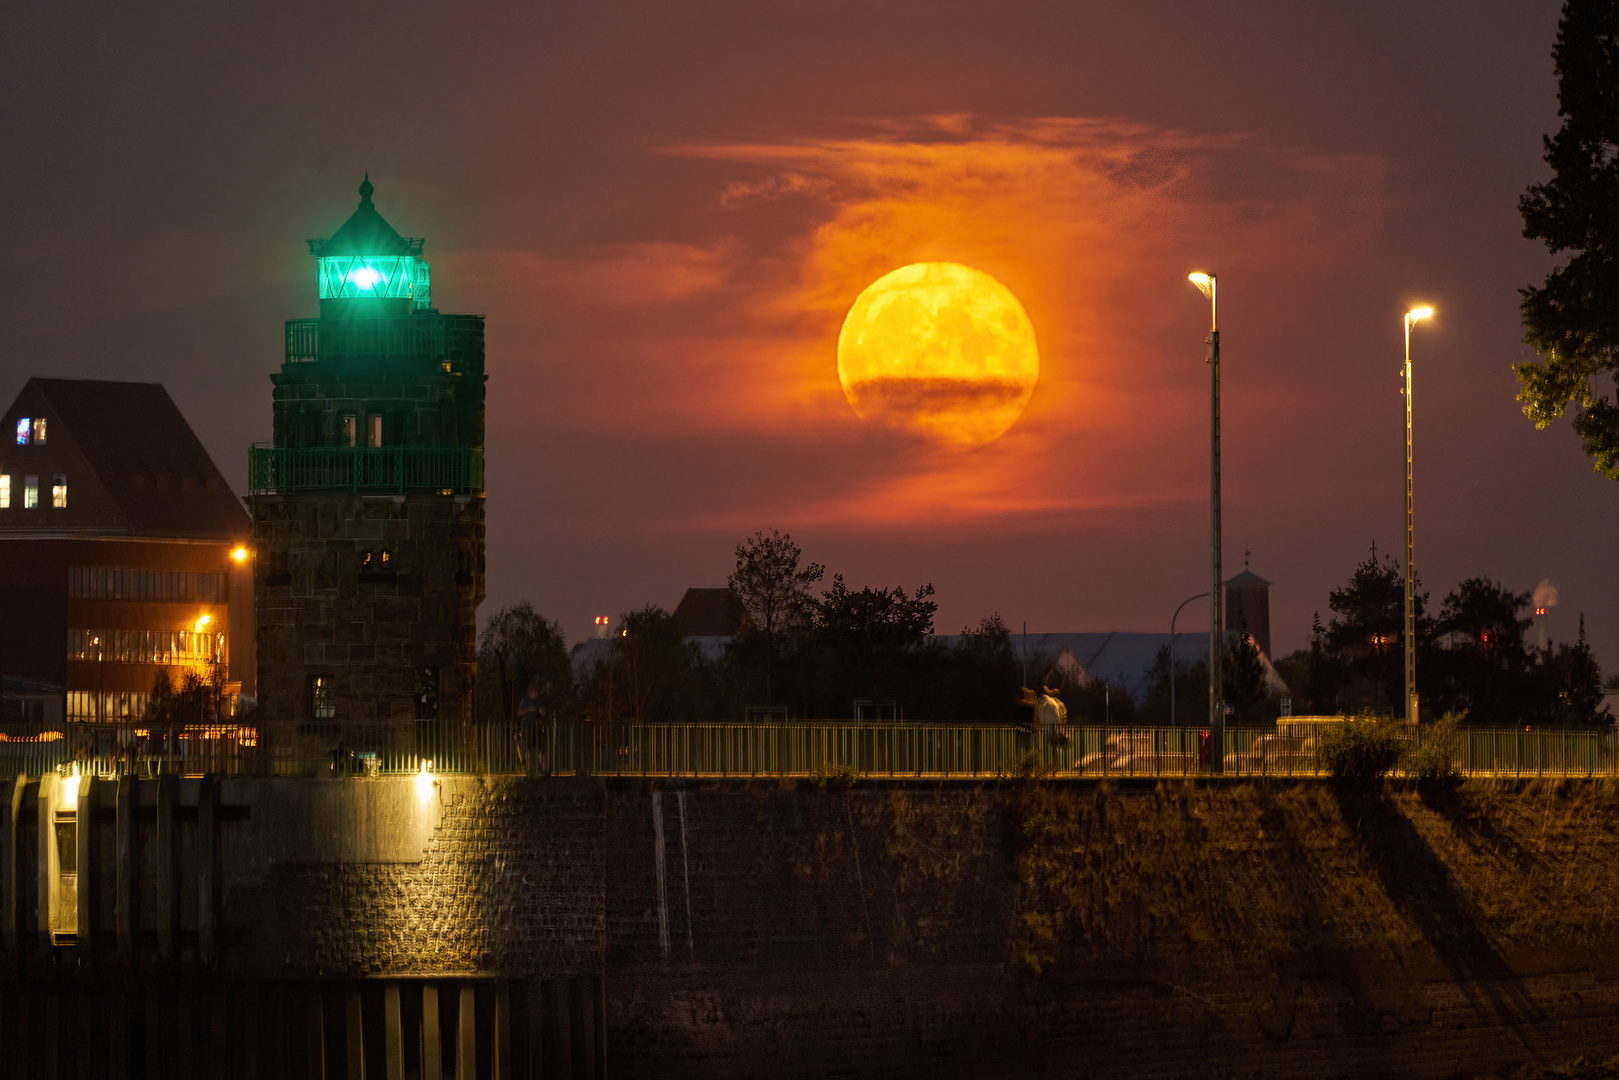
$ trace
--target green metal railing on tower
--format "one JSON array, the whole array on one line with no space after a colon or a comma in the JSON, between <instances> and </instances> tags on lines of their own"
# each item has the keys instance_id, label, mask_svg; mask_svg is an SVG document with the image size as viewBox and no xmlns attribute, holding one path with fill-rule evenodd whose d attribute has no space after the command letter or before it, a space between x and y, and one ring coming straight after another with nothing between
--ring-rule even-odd
<instances>
[{"instance_id":1,"label":"green metal railing on tower","mask_svg":"<svg viewBox=\"0 0 1619 1080\"><path fill-rule=\"evenodd\" d=\"M411 447L298 449L251 447L249 465L249 489L256 494L281 494L300 491L341 490L380 492L430 491L461 495L481 494L484 486L483 449L476 447Z\"/></svg>"}]
</instances>

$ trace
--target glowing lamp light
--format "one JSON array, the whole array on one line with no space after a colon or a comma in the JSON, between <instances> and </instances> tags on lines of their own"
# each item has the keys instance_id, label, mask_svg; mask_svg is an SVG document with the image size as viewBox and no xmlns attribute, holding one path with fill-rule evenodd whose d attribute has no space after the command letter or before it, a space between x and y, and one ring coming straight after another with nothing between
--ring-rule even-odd
<instances>
[{"instance_id":1,"label":"glowing lamp light","mask_svg":"<svg viewBox=\"0 0 1619 1080\"><path fill-rule=\"evenodd\" d=\"M1408 320L1413 323L1421 319L1428 318L1434 314L1434 309L1430 306L1421 306L1412 309L1407 316Z\"/></svg>"},{"instance_id":2,"label":"glowing lamp light","mask_svg":"<svg viewBox=\"0 0 1619 1080\"><path fill-rule=\"evenodd\" d=\"M381 280L382 276L377 270L369 267L363 266L352 270L348 276L348 281L358 289L362 291L372 291Z\"/></svg>"},{"instance_id":3,"label":"glowing lamp light","mask_svg":"<svg viewBox=\"0 0 1619 1080\"><path fill-rule=\"evenodd\" d=\"M230 553L231 559L239 563L245 561L248 557L249 553L247 547L238 545Z\"/></svg>"},{"instance_id":4,"label":"glowing lamp light","mask_svg":"<svg viewBox=\"0 0 1619 1080\"><path fill-rule=\"evenodd\" d=\"M61 795L63 804L76 804L79 785L79 776L76 763L68 765L68 771L63 780L61 788Z\"/></svg>"},{"instance_id":5,"label":"glowing lamp light","mask_svg":"<svg viewBox=\"0 0 1619 1080\"><path fill-rule=\"evenodd\" d=\"M194 628L195 632L201 633L211 620L210 615L204 614L196 621Z\"/></svg>"},{"instance_id":6,"label":"glowing lamp light","mask_svg":"<svg viewBox=\"0 0 1619 1080\"><path fill-rule=\"evenodd\" d=\"M1205 298L1212 299L1214 291L1216 278L1212 275L1200 272L1193 272L1188 275L1188 279L1202 294Z\"/></svg>"},{"instance_id":7,"label":"glowing lamp light","mask_svg":"<svg viewBox=\"0 0 1619 1080\"><path fill-rule=\"evenodd\" d=\"M420 768L415 780L416 792L420 800L425 801L431 798L433 794L434 782L429 769L431 759L422 758Z\"/></svg>"}]
</instances>

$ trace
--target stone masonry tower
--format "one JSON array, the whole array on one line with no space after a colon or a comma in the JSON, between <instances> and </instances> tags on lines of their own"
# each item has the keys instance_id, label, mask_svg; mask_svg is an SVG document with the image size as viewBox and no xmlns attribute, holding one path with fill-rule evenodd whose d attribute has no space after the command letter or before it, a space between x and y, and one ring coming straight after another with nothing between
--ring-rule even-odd
<instances>
[{"instance_id":1,"label":"stone masonry tower","mask_svg":"<svg viewBox=\"0 0 1619 1080\"><path fill-rule=\"evenodd\" d=\"M476 610L484 595L484 317L442 314L433 307L422 239L402 238L376 210L367 176L357 210L330 239L308 241L318 272L319 318L287 321L284 363L273 381L274 446L251 449L249 470L255 551L258 688L267 729L313 750L312 741L409 754L421 735L431 742L467 730L473 719Z\"/></svg>"}]
</instances>

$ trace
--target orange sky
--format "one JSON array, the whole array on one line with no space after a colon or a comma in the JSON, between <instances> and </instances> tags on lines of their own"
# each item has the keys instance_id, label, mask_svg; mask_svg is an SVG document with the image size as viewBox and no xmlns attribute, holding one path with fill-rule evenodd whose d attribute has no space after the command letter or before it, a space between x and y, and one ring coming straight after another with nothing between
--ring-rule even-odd
<instances>
[{"instance_id":1,"label":"orange sky","mask_svg":"<svg viewBox=\"0 0 1619 1080\"><path fill-rule=\"evenodd\" d=\"M1309 154L1240 137L1200 137L1102 121L1050 118L992 125L955 115L873 125L864 137L668 146L663 155L720 162L727 168L709 196L713 236L702 243L632 242L585 250L567 261L512 251L456 251L438 272L464 290L543 320L560 312L612 326L610 387L594 382L563 410L580 437L680 435L697 428L729 437L797 441L866 456L862 466L825 491L789 492L778 506L679 504L653 511L664 527L746 529L766 510L816 524L961 522L1002 514L1185 501L1202 490L1203 477L1182 467L1205 437L1206 368L1198 363L1207 305L1184 279L1188 268L1210 265L1228 276L1227 322L1254 322L1240 282L1250 266L1281 266L1305 287L1267 297L1292 325L1328 315L1321 301L1339 280L1368 272L1370 241L1382 224L1384 165L1368 156ZM1002 440L972 452L928 446L872 433L848 407L836 375L836 337L846 310L865 286L894 268L919 261L955 261L982 269L1013 289L1035 325L1041 349L1041 379L1028 412ZM791 222L790 232L766 246L746 241L752 221L764 215ZM610 501L599 508L605 526L625 512Z\"/></svg>"}]
</instances>

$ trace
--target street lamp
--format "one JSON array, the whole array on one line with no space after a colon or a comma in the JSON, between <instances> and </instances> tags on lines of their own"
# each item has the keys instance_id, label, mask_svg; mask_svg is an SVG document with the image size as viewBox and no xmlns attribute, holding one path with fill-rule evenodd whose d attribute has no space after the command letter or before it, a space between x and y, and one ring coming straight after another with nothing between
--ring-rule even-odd
<instances>
[{"instance_id":1,"label":"street lamp","mask_svg":"<svg viewBox=\"0 0 1619 1080\"><path fill-rule=\"evenodd\" d=\"M1413 725L1419 720L1416 686L1415 632L1416 628L1414 571L1412 372L1410 353L1410 334L1415 322L1433 316L1433 307L1421 306L1409 310L1404 317L1405 354L1403 395L1405 406L1405 560L1404 667L1405 720Z\"/></svg>"},{"instance_id":2,"label":"street lamp","mask_svg":"<svg viewBox=\"0 0 1619 1080\"><path fill-rule=\"evenodd\" d=\"M1180 612L1188 604L1210 594L1206 593L1200 593L1183 601L1172 616L1171 631L1169 676L1170 688L1170 718L1171 726L1175 726L1176 722L1175 701L1175 671L1174 646L1177 636L1174 628Z\"/></svg>"},{"instance_id":3,"label":"street lamp","mask_svg":"<svg viewBox=\"0 0 1619 1080\"><path fill-rule=\"evenodd\" d=\"M1221 697L1221 655L1223 640L1221 610L1221 501L1219 368L1220 346L1217 316L1216 275L1195 272L1188 275L1189 281L1211 302L1211 330L1208 338L1211 379L1210 536L1210 587L1211 613L1209 647L1209 728L1215 743L1215 771L1223 771L1224 741L1224 718Z\"/></svg>"}]
</instances>

